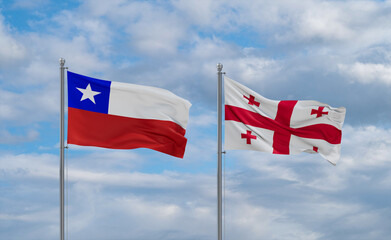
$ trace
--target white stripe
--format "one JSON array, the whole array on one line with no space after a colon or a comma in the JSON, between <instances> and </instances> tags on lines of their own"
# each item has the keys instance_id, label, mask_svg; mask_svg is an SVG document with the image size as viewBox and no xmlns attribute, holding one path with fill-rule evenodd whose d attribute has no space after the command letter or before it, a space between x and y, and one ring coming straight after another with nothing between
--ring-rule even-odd
<instances>
[{"instance_id":1,"label":"white stripe","mask_svg":"<svg viewBox=\"0 0 391 240\"><path fill-rule=\"evenodd\" d=\"M344 107L336 108L331 107L326 104L316 101L312 101L308 100L306 101L298 101L293 110L291 118L290 126L293 128L298 128L318 124L328 124L333 126L341 130L345 118L346 110ZM320 106L323 106L324 108L323 112L327 112L328 113L319 117L315 114L311 115L312 110L318 110Z\"/></svg>"},{"instance_id":2,"label":"white stripe","mask_svg":"<svg viewBox=\"0 0 391 240\"><path fill-rule=\"evenodd\" d=\"M225 105L229 105L238 107L252 111L257 113L268 118L275 119L277 113L278 105L279 101L270 100L262 96L243 85L242 85L235 81L224 76L225 87L224 92L225 90ZM260 102L260 106L258 108L257 106L248 104L248 100L242 96L250 97L250 95L254 96L256 102Z\"/></svg>"},{"instance_id":3,"label":"white stripe","mask_svg":"<svg viewBox=\"0 0 391 240\"><path fill-rule=\"evenodd\" d=\"M313 153L317 153L313 151L313 147L318 147L318 153L324 158L330 162L335 165L339 159L340 157L341 144L331 144L323 140L319 139L314 139L304 138L298 137L294 135L291 135L290 144L290 154L295 154L303 152Z\"/></svg>"},{"instance_id":4,"label":"white stripe","mask_svg":"<svg viewBox=\"0 0 391 240\"><path fill-rule=\"evenodd\" d=\"M336 108L331 107L326 104L311 100L302 100L297 102L293 110L289 127L296 128L317 124L327 124L332 125L341 130L345 118L346 110L344 107ZM271 119L275 119L280 101L267 99L259 94L231 79L225 76L225 104L242 108L262 115ZM312 109L317 110L320 106L324 107L324 112L328 112L328 114L317 118L316 114L311 115ZM248 100L242 96L250 97L250 95L255 96L255 101L260 103L260 106L250 105Z\"/></svg>"},{"instance_id":5,"label":"white stripe","mask_svg":"<svg viewBox=\"0 0 391 240\"><path fill-rule=\"evenodd\" d=\"M189 110L191 106L190 102L177 96L168 90L153 87L117 82L111 82L111 86L109 102L109 107L108 114L141 119L150 119L170 121L175 122L185 129L187 125L189 117Z\"/></svg>"},{"instance_id":6,"label":"white stripe","mask_svg":"<svg viewBox=\"0 0 391 240\"><path fill-rule=\"evenodd\" d=\"M273 153L272 144L274 131L269 130L261 128L254 127L244 124L240 122L230 121L225 121L225 135L224 148L227 150L241 149L242 150L252 150ZM242 138L240 134L246 134L248 129L251 131L251 135L255 135L257 139L251 139L251 144L247 144L246 138Z\"/></svg>"}]
</instances>

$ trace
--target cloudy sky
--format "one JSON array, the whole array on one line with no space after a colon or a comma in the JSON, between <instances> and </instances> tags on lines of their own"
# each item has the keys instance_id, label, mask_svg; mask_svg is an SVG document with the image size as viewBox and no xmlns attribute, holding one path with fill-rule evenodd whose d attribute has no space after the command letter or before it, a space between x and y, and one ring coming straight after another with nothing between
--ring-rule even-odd
<instances>
[{"instance_id":1,"label":"cloudy sky","mask_svg":"<svg viewBox=\"0 0 391 240\"><path fill-rule=\"evenodd\" d=\"M59 238L59 58L63 56L70 71L97 78L165 88L190 101L192 105L187 133L188 143L184 160L146 149L130 150L111 150L71 145L66 152L67 166L67 231L69 239L82 240L153 240L204 240L217 238L216 199L216 97L216 63L221 62L227 75L270 99L290 99L317 100L335 107L346 106L347 113L343 131L341 159L335 167L316 154L280 156L248 151L228 151L225 158L225 239L268 240L389 239L391 230L391 1L300 0L256 1L230 0L169 0L165 1L83 0L56 1L44 0L0 0L0 239L17 240L42 240Z\"/></svg>"}]
</instances>

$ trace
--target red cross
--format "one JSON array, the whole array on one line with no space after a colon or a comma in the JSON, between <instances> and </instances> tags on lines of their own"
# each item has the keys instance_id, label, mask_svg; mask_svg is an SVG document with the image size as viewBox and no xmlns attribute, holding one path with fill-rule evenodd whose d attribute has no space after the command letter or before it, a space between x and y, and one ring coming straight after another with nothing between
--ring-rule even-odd
<instances>
[{"instance_id":1,"label":"red cross","mask_svg":"<svg viewBox=\"0 0 391 240\"><path fill-rule=\"evenodd\" d=\"M250 105L254 105L258 107L260 106L260 102L255 101L255 97L252 95L251 95L248 97L244 95L242 96L249 101L248 104Z\"/></svg>"},{"instance_id":2,"label":"red cross","mask_svg":"<svg viewBox=\"0 0 391 240\"><path fill-rule=\"evenodd\" d=\"M251 135L251 131L247 130L247 133L246 134L242 133L241 136L242 140L244 138L246 138L246 142L247 144L251 144L251 139L255 139L258 138L254 135Z\"/></svg>"},{"instance_id":3,"label":"red cross","mask_svg":"<svg viewBox=\"0 0 391 240\"><path fill-rule=\"evenodd\" d=\"M326 141L331 144L340 144L342 134L340 130L333 126L328 124L318 124L297 128L291 128L290 125L291 118L294 106L296 105L297 101L279 101L277 112L275 119L271 119L254 112L238 107L227 105L225 107L225 120L229 120L243 123L250 126L266 129L274 131L273 140L273 154L289 154L289 147L291 136L294 135L302 138L317 139L321 139Z\"/></svg>"},{"instance_id":4,"label":"red cross","mask_svg":"<svg viewBox=\"0 0 391 240\"><path fill-rule=\"evenodd\" d=\"M323 112L324 107L323 106L319 106L317 110L316 109L312 109L311 111L311 115L316 114L316 118L321 117L323 116L321 115L328 115L328 112Z\"/></svg>"}]
</instances>

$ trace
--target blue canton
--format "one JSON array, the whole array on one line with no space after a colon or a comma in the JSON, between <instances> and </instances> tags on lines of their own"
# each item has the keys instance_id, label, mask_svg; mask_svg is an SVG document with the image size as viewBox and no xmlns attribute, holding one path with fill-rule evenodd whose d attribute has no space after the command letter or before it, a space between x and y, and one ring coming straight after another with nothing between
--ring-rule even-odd
<instances>
[{"instance_id":1,"label":"blue canton","mask_svg":"<svg viewBox=\"0 0 391 240\"><path fill-rule=\"evenodd\" d=\"M111 82L109 81L97 79L81 75L67 71L68 85L68 107L70 107L84 110L107 114L108 112L110 89ZM94 96L95 104L89 99L85 99L81 101L83 94L79 89L86 89L90 83L91 90L100 93Z\"/></svg>"}]
</instances>

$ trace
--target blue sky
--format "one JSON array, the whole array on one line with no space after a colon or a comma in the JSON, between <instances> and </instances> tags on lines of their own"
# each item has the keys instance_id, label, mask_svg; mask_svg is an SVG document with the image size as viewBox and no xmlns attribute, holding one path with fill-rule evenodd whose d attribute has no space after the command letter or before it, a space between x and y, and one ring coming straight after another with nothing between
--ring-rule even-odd
<instances>
[{"instance_id":1,"label":"blue sky","mask_svg":"<svg viewBox=\"0 0 391 240\"><path fill-rule=\"evenodd\" d=\"M68 176L68 239L88 240L156 239L169 240L216 239L216 84L216 63L221 62L227 75L270 99L290 99L317 100L337 107L344 106L347 110L343 133L341 158L336 167L315 154L280 156L248 151L228 151L225 157L226 169L226 239L305 239L312 240L341 239L388 239L391 234L391 147L391 1L331 1L309 0L298 1L182 0L161 1L91 0L56 1L42 0L0 0L0 239L55 239L59 237L58 181L59 151L59 57L65 58L70 71L97 78L166 88L191 102L190 120L187 130L188 144L184 159L179 159L146 149L124 151L72 146L67 150Z\"/></svg>"}]
</instances>

